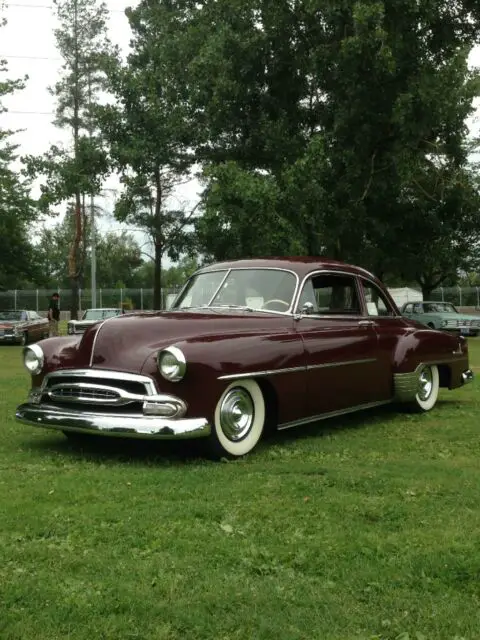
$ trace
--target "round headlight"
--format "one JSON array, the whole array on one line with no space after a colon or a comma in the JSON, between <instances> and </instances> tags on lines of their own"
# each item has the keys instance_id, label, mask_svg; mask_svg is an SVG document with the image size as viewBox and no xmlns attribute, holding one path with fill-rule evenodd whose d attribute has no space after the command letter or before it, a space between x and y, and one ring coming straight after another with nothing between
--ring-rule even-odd
<instances>
[{"instance_id":1,"label":"round headlight","mask_svg":"<svg viewBox=\"0 0 480 640\"><path fill-rule=\"evenodd\" d=\"M176 382L181 380L184 376L186 372L186 360L182 351L176 347L169 347L159 352L157 359L158 368L162 376L169 381Z\"/></svg>"},{"instance_id":2,"label":"round headlight","mask_svg":"<svg viewBox=\"0 0 480 640\"><path fill-rule=\"evenodd\" d=\"M23 357L24 355L24 365L29 372L33 375L38 375L42 371L44 364L44 354L42 349L37 343L32 345L24 348Z\"/></svg>"}]
</instances>

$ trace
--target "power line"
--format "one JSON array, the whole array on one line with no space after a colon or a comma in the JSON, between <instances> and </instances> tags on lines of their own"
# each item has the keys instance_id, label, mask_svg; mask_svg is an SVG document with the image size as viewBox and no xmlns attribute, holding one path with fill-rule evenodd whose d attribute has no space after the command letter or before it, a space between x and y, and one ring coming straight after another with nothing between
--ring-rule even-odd
<instances>
[{"instance_id":1,"label":"power line","mask_svg":"<svg viewBox=\"0 0 480 640\"><path fill-rule=\"evenodd\" d=\"M26 8L31 9L29 8L40 9L54 9L53 5L41 5L18 3L10 3L10 2L3 5L7 8ZM124 14L126 10L111 9L107 9L107 13L119 13Z\"/></svg>"},{"instance_id":2,"label":"power line","mask_svg":"<svg viewBox=\"0 0 480 640\"><path fill-rule=\"evenodd\" d=\"M30 60L53 61L62 61L62 59L60 58L49 57L35 56L10 55L8 54L0 54L0 59L23 59Z\"/></svg>"},{"instance_id":3,"label":"power line","mask_svg":"<svg viewBox=\"0 0 480 640\"><path fill-rule=\"evenodd\" d=\"M6 114L23 115L38 115L51 116L56 115L52 112L30 111L25 111L13 110L7 109L6 111L2 112L2 116Z\"/></svg>"}]
</instances>

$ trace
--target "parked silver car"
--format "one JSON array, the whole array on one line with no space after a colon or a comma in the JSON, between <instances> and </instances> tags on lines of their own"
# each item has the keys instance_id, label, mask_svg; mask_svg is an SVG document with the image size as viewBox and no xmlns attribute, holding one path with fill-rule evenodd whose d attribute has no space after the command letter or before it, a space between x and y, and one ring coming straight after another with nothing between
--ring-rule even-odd
<instances>
[{"instance_id":1,"label":"parked silver car","mask_svg":"<svg viewBox=\"0 0 480 640\"><path fill-rule=\"evenodd\" d=\"M96 309L89 309L85 311L81 320L72 320L68 322L67 328L68 334L83 334L87 328L100 321L123 314L124 310L117 308L98 308Z\"/></svg>"}]
</instances>

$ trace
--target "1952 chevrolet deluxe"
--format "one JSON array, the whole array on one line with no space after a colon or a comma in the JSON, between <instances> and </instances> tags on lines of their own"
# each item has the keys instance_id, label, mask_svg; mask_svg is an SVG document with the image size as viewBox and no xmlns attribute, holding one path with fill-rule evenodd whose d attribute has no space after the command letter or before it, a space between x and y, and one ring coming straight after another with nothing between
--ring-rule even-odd
<instances>
[{"instance_id":1,"label":"1952 chevrolet deluxe","mask_svg":"<svg viewBox=\"0 0 480 640\"><path fill-rule=\"evenodd\" d=\"M17 407L16 418L23 423L62 431L67 435L80 433L153 439L203 438L213 456L239 457L253 450L268 425L282 429L394 401L422 412L434 408L440 387L455 389L472 380L466 338L434 330L402 317L386 289L372 274L360 268L325 259L314 258L250 259L204 266L188 280L168 312L144 313L110 318L87 329L82 336L54 337L24 348L24 364L32 376L32 388L27 403Z\"/></svg>"}]
</instances>

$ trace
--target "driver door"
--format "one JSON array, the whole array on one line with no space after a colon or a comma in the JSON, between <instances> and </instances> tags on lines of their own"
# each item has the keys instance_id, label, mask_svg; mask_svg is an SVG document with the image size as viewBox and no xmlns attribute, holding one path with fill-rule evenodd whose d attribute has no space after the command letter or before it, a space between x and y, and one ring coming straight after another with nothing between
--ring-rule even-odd
<instances>
[{"instance_id":1,"label":"driver door","mask_svg":"<svg viewBox=\"0 0 480 640\"><path fill-rule=\"evenodd\" d=\"M307 313L299 313L296 327L304 346L307 369L307 400L309 417L383 401L385 400L384 385L380 384L384 371L380 356L378 338L373 322L362 314L362 303L356 278L350 274L319 272L308 277L303 286L299 299L297 314L303 308L309 309Z\"/></svg>"}]
</instances>

